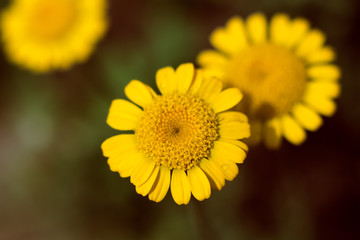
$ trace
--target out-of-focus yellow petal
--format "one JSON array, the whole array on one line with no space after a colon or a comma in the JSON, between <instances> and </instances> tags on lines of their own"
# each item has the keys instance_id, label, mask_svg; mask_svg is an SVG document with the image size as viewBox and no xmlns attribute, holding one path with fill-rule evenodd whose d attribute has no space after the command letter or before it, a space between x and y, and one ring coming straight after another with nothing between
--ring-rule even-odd
<instances>
[{"instance_id":1,"label":"out-of-focus yellow petal","mask_svg":"<svg viewBox=\"0 0 360 240\"><path fill-rule=\"evenodd\" d=\"M313 131L317 130L322 124L322 118L315 112L309 108L300 103L298 103L293 107L292 112L294 116L294 117L304 128L308 130Z\"/></svg>"},{"instance_id":2,"label":"out-of-focus yellow petal","mask_svg":"<svg viewBox=\"0 0 360 240\"><path fill-rule=\"evenodd\" d=\"M323 45L325 41L325 36L321 31L314 29L309 32L299 44L296 49L296 54L301 57L305 57L314 52L314 51L318 51Z\"/></svg>"},{"instance_id":3,"label":"out-of-focus yellow petal","mask_svg":"<svg viewBox=\"0 0 360 240\"><path fill-rule=\"evenodd\" d=\"M229 59L221 53L218 52L213 50L205 50L200 53L197 58L197 61L201 66L206 67L224 68L228 63Z\"/></svg>"},{"instance_id":4,"label":"out-of-focus yellow petal","mask_svg":"<svg viewBox=\"0 0 360 240\"><path fill-rule=\"evenodd\" d=\"M326 65L322 65L309 67L307 70L307 74L310 78L314 78L314 79L318 78L323 79L331 79L335 80L341 77L341 72L338 66L332 64L328 64Z\"/></svg>"},{"instance_id":5,"label":"out-of-focus yellow petal","mask_svg":"<svg viewBox=\"0 0 360 240\"><path fill-rule=\"evenodd\" d=\"M257 44L264 43L267 39L267 24L265 15L261 13L256 13L251 15L247 18L246 25L247 29L251 42Z\"/></svg>"},{"instance_id":6,"label":"out-of-focus yellow petal","mask_svg":"<svg viewBox=\"0 0 360 240\"><path fill-rule=\"evenodd\" d=\"M306 92L303 98L303 101L309 106L317 112L323 115L327 116L331 116L335 113L336 109L336 105L332 99L323 95L319 95L315 92L311 92L309 91L307 92Z\"/></svg>"},{"instance_id":7,"label":"out-of-focus yellow petal","mask_svg":"<svg viewBox=\"0 0 360 240\"><path fill-rule=\"evenodd\" d=\"M240 17L235 16L228 21L226 26L226 30L229 38L231 38L235 45L234 50L237 51L238 51L248 46L248 41L246 35L245 25L243 21Z\"/></svg>"},{"instance_id":8,"label":"out-of-focus yellow petal","mask_svg":"<svg viewBox=\"0 0 360 240\"><path fill-rule=\"evenodd\" d=\"M288 38L286 42L286 46L291 47L292 47L298 43L305 35L308 32L309 28L309 22L306 20L302 18L295 18L290 25L289 31L288 34Z\"/></svg>"},{"instance_id":9,"label":"out-of-focus yellow petal","mask_svg":"<svg viewBox=\"0 0 360 240\"><path fill-rule=\"evenodd\" d=\"M308 82L307 87L307 91L312 93L315 94L331 98L335 98L339 96L340 94L341 89L340 85L336 82L318 81L314 81L312 82Z\"/></svg>"},{"instance_id":10,"label":"out-of-focus yellow petal","mask_svg":"<svg viewBox=\"0 0 360 240\"><path fill-rule=\"evenodd\" d=\"M306 138L306 134L303 128L291 117L287 114L281 118L281 123L284 137L290 142L295 145L299 145L303 143L304 142Z\"/></svg>"},{"instance_id":11,"label":"out-of-focus yellow petal","mask_svg":"<svg viewBox=\"0 0 360 240\"><path fill-rule=\"evenodd\" d=\"M288 14L276 14L272 19L270 25L270 41L278 45L286 45L287 39L288 39L290 23Z\"/></svg>"},{"instance_id":12,"label":"out-of-focus yellow petal","mask_svg":"<svg viewBox=\"0 0 360 240\"><path fill-rule=\"evenodd\" d=\"M306 55L305 59L307 63L311 64L320 63L324 63L332 61L335 59L335 54L332 48L327 46L326 46L322 48L321 48Z\"/></svg>"},{"instance_id":13,"label":"out-of-focus yellow petal","mask_svg":"<svg viewBox=\"0 0 360 240\"><path fill-rule=\"evenodd\" d=\"M277 149L280 147L282 138L281 122L280 121L278 118L272 118L264 123L264 144L270 149Z\"/></svg>"}]
</instances>

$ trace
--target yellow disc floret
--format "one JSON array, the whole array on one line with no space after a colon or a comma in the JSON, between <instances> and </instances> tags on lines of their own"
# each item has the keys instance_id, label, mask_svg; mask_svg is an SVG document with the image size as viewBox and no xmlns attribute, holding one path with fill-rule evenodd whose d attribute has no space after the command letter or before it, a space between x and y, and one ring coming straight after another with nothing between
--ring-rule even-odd
<instances>
[{"instance_id":1,"label":"yellow disc floret","mask_svg":"<svg viewBox=\"0 0 360 240\"><path fill-rule=\"evenodd\" d=\"M176 94L158 96L152 105L144 109L144 114L141 120L138 128L135 132L140 150L145 153L148 157L154 159L158 165L163 165L172 168L187 170L198 163L200 159L208 157L213 143L218 137L218 125L215 114L208 105L203 100L198 97L182 94Z\"/></svg>"},{"instance_id":2,"label":"yellow disc floret","mask_svg":"<svg viewBox=\"0 0 360 240\"><path fill-rule=\"evenodd\" d=\"M306 85L306 75L305 66L302 60L289 50L283 47L268 43L255 45L245 49L235 56L229 65L227 75L228 83L232 86L239 87L243 93L245 101L241 102L248 104L241 107L252 116L254 116L267 119L286 113L292 108L294 103L298 102L302 97L304 93Z\"/></svg>"}]
</instances>

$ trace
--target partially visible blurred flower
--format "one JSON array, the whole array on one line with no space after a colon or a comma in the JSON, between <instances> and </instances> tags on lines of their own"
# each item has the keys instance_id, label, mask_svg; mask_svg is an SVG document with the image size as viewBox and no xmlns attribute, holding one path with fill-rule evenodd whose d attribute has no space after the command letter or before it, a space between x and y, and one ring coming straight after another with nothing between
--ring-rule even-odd
<instances>
[{"instance_id":1,"label":"partially visible blurred flower","mask_svg":"<svg viewBox=\"0 0 360 240\"><path fill-rule=\"evenodd\" d=\"M216 29L210 36L210 42L218 51L206 50L199 54L198 61L203 68L206 74L216 75L223 79L226 86L238 87L244 93L244 100L237 106L248 115L252 130L251 143L257 143L262 140L268 148L279 148L283 137L293 144L298 145L305 141L306 137L304 129L315 131L323 124L320 115L330 116L335 112L336 106L333 100L340 94L340 87L337 81L340 76L340 70L336 65L328 63L335 59L335 54L330 47L324 46L325 38L324 34L318 30L309 28L309 23L305 19L297 18L291 21L286 14L275 14L268 27L264 14L257 13L248 17L245 23L238 17L234 17L228 21L225 27Z\"/></svg>"},{"instance_id":2,"label":"partially visible blurred flower","mask_svg":"<svg viewBox=\"0 0 360 240\"><path fill-rule=\"evenodd\" d=\"M92 52L97 42L104 34L107 28L106 8L107 4L106 0L13 0L11 5L2 12L1 19L1 29L4 48L9 60L35 72L46 72L59 69L64 70L70 68L73 64L85 61Z\"/></svg>"},{"instance_id":3,"label":"partially visible blurred flower","mask_svg":"<svg viewBox=\"0 0 360 240\"><path fill-rule=\"evenodd\" d=\"M174 201L179 205L188 203L192 193L195 198L201 201L210 197L211 187L219 191L225 185L225 179L231 181L238 173L237 163L242 163L246 156L247 146L238 140L249 136L250 131L246 116L239 112L224 111L236 105L241 99L242 95L237 88L232 88L222 91L222 83L216 79L204 79L201 71L195 71L193 64L181 64L175 71L170 67L159 69L156 75L157 85L162 95L158 95L148 86L136 80L131 81L125 88L125 93L130 100L140 106L143 110L126 100L117 99L112 102L107 121L110 126L118 130L133 130L136 134L122 134L109 138L102 145L103 155L109 157L108 163L112 171L118 171L121 177L130 177L130 181L136 186L136 191L143 196L148 195L149 199L158 202L164 198L170 186Z\"/></svg>"}]
</instances>

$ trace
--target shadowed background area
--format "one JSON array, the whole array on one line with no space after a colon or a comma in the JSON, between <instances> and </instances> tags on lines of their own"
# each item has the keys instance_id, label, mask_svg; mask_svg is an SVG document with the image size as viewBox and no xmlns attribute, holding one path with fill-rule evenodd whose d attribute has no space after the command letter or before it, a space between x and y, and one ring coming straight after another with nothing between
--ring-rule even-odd
<instances>
[{"instance_id":1,"label":"shadowed background area","mask_svg":"<svg viewBox=\"0 0 360 240\"><path fill-rule=\"evenodd\" d=\"M358 25L360 20L360 2L354 0L336 1L309 0L237 1L230 0L122 1L111 0L109 4L110 29L90 59L84 64L74 66L70 71L43 75L35 75L7 62L2 50L0 54L0 240L35 239L110 239L277 239L358 239L359 234L360 196L359 186L360 164L358 155L360 131L360 67L360 34ZM239 174L233 182L228 182L221 192L214 191L209 199L200 203L193 199L188 206L176 206L169 193L161 203L154 203L136 193L133 184L109 170L106 160L102 155L100 145L107 138L116 134L105 122L111 101L116 98L125 98L123 88L132 79L138 79L154 87L154 77L157 69L166 65L176 66L183 62L194 61L199 51L210 47L208 36L215 27L222 25L233 15L247 16L256 11L262 11L269 17L278 12L286 12L292 17L302 16L308 19L314 27L323 30L327 36L327 43L335 48L338 56L336 62L344 72L341 80L342 94L338 101L338 112L331 118L324 118L324 125L316 132L308 134L308 139L300 148L285 143L279 151L270 151L261 146L250 149L249 155L244 164L239 166ZM9 1L1 0L0 9L7 6Z\"/></svg>"}]
</instances>

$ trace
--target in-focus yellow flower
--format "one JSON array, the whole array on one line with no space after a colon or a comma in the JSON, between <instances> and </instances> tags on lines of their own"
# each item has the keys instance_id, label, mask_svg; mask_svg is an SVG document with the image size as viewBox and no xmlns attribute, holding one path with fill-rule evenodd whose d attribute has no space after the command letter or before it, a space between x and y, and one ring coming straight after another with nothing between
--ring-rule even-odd
<instances>
[{"instance_id":1,"label":"in-focus yellow flower","mask_svg":"<svg viewBox=\"0 0 360 240\"><path fill-rule=\"evenodd\" d=\"M3 11L0 21L4 49L10 61L27 68L35 72L46 72L59 69L63 70L67 69L75 63L83 62L89 57L98 41L104 34L107 27L106 10L107 0L13 0L11 5Z\"/></svg>"},{"instance_id":2,"label":"in-focus yellow flower","mask_svg":"<svg viewBox=\"0 0 360 240\"><path fill-rule=\"evenodd\" d=\"M239 112L226 111L237 104L243 96L237 88L230 88L222 91L222 82L214 78L204 80L202 72L194 69L193 63L181 64L175 71L172 67L166 67L159 70L156 75L156 83L162 95L157 95L150 87L136 80L132 80L125 88L125 93L128 98L137 105L125 100L117 99L112 102L107 120L108 125L118 130L133 130L135 134L122 134L108 138L102 145L103 155L109 157L108 162L111 170L119 172L121 177L130 177L131 183L135 185L137 193L144 196L148 195L149 199L158 202L162 200L168 192L169 186L174 200L177 204L188 204L191 194L200 201L210 197L211 187L219 191L224 185L226 180L232 181L238 173L238 168L236 164L244 161L248 148L244 143L237 140L250 136L250 131L246 116Z\"/></svg>"},{"instance_id":3,"label":"in-focus yellow flower","mask_svg":"<svg viewBox=\"0 0 360 240\"><path fill-rule=\"evenodd\" d=\"M204 68L204 73L217 76L224 80L225 86L238 87L244 95L244 100L238 105L239 109L248 115L252 130L252 135L249 142L256 143L262 140L268 148L279 148L283 137L295 145L301 144L306 138L306 133L304 129L311 131L317 130L322 124L322 119L320 115L330 116L335 112L336 106L333 99L339 96L340 87L337 81L340 76L340 69L335 65L330 63L335 57L333 50L328 46L324 46L325 38L324 34L316 29L310 29L308 21L301 18L290 20L286 14L276 14L271 20L269 27L264 15L259 12L248 17L245 23L240 17L234 17L228 21L225 27L216 29L210 36L210 42L218 50L205 50L198 55L198 62Z\"/></svg>"}]
</instances>

